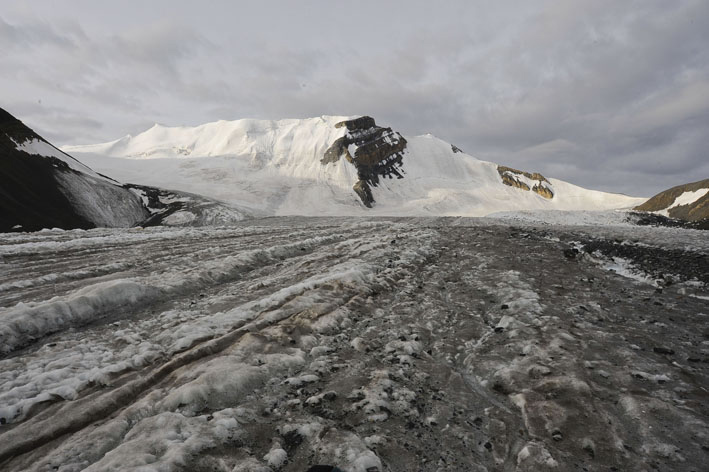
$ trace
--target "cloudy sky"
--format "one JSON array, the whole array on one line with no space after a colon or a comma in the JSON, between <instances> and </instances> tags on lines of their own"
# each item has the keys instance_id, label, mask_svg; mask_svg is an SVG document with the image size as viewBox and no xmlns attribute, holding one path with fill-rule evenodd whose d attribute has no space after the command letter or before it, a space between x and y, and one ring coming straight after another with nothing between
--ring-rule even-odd
<instances>
[{"instance_id":1,"label":"cloudy sky","mask_svg":"<svg viewBox=\"0 0 709 472\"><path fill-rule=\"evenodd\" d=\"M103 142L145 130L156 122L166 125L196 125L220 119L299 117L366 114L406 135L433 133L479 158L541 173L592 188L645 196L677 184L709 178L709 2L705 0L473 1L262 1L258 2L212 1L0 1L0 105L58 145Z\"/></svg>"}]
</instances>

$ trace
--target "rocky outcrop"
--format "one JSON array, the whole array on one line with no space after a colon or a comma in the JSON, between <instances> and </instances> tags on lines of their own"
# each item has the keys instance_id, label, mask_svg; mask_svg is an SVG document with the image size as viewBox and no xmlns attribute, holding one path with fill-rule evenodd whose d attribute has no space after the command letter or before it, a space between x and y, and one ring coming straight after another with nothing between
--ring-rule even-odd
<instances>
[{"instance_id":1,"label":"rocky outcrop","mask_svg":"<svg viewBox=\"0 0 709 472\"><path fill-rule=\"evenodd\" d=\"M374 200L371 189L379 184L380 178L403 178L403 171L401 167L407 142L403 136L389 128L377 126L374 119L368 116L358 118L337 123L336 128L346 127L347 131L345 135L332 143L321 160L322 165L326 165L337 162L343 157L357 168L358 180L352 188L366 207L372 207Z\"/></svg>"},{"instance_id":2,"label":"rocky outcrop","mask_svg":"<svg viewBox=\"0 0 709 472\"><path fill-rule=\"evenodd\" d=\"M498 166L497 170L504 184L527 191L532 191L547 199L552 199L554 196L553 189L550 182L540 173L531 173L504 166Z\"/></svg>"},{"instance_id":3,"label":"rocky outcrop","mask_svg":"<svg viewBox=\"0 0 709 472\"><path fill-rule=\"evenodd\" d=\"M654 196L644 203L634 208L636 211L655 212L666 212L666 216L677 219L687 221L698 221L709 219L709 192L699 197L695 200L683 205L676 202L679 197L688 192L700 192L709 188L709 179L677 186L664 191Z\"/></svg>"},{"instance_id":4,"label":"rocky outcrop","mask_svg":"<svg viewBox=\"0 0 709 472\"><path fill-rule=\"evenodd\" d=\"M353 189L365 206L371 208L372 204L374 200L369 184L364 180L358 180L353 187Z\"/></svg>"},{"instance_id":5,"label":"rocky outcrop","mask_svg":"<svg viewBox=\"0 0 709 472\"><path fill-rule=\"evenodd\" d=\"M542 185L543 184L538 184L533 186L532 191L547 199L552 199L554 196L553 192L550 187Z\"/></svg>"}]
</instances>

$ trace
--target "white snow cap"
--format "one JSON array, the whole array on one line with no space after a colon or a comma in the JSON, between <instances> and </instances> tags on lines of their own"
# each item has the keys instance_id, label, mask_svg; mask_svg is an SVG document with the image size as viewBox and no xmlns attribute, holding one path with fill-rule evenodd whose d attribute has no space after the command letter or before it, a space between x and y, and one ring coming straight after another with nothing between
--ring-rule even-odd
<instances>
[{"instance_id":1,"label":"white snow cap","mask_svg":"<svg viewBox=\"0 0 709 472\"><path fill-rule=\"evenodd\" d=\"M496 164L479 160L465 153L453 150L452 145L429 134L405 138L408 142L403 152L402 179L382 177L372 191L375 202L373 209L366 209L352 188L359 179L356 167L344 158L324 164L320 161L333 142L347 133L347 127L336 127L336 123L352 118L344 116L323 116L309 119L219 121L195 127L168 127L157 125L134 137L129 136L107 143L63 148L95 168L124 181L196 193L230 203L258 209L266 214L327 216L343 215L420 216L484 216L494 212L528 210L604 210L634 207L646 199L589 190L552 178L544 186L553 188L554 198L548 199L535 193L503 184Z\"/></svg>"}]
</instances>

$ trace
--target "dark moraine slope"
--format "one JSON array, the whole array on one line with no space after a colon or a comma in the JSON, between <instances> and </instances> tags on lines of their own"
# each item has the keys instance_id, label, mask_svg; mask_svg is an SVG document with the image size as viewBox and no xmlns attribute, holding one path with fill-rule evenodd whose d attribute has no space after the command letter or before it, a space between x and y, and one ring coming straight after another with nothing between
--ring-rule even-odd
<instances>
[{"instance_id":1,"label":"dark moraine slope","mask_svg":"<svg viewBox=\"0 0 709 472\"><path fill-rule=\"evenodd\" d=\"M142 203L140 197L111 179L96 173L72 157L56 148L5 110L0 110L0 232L15 231L30 231L55 227L64 229L79 228L87 229L99 226L128 227L137 224L149 216L149 211Z\"/></svg>"},{"instance_id":2,"label":"dark moraine slope","mask_svg":"<svg viewBox=\"0 0 709 472\"><path fill-rule=\"evenodd\" d=\"M163 225L176 226L189 226L229 224L251 215L250 210L197 195L147 186L121 183L93 170L68 154L56 148L5 110L0 109L0 232L21 231L36 231L44 228L85 229L100 227L122 227Z\"/></svg>"}]
</instances>

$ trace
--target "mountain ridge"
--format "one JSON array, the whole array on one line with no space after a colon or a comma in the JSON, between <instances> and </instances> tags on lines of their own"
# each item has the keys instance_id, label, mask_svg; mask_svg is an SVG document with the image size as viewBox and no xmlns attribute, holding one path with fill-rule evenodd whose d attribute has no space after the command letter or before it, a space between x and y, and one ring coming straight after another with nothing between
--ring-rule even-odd
<instances>
[{"instance_id":1,"label":"mountain ridge","mask_svg":"<svg viewBox=\"0 0 709 472\"><path fill-rule=\"evenodd\" d=\"M280 120L241 120L213 122L194 127L153 127L135 136L100 144L63 147L67 151L79 155L82 159L123 179L143 184L175 188L259 209L267 214L316 216L323 215L438 216L481 216L505 210L606 210L636 206L646 199L585 189L562 181L479 160L433 135L405 136L388 127L378 126L372 117L322 116L315 118Z\"/></svg>"}]
</instances>

